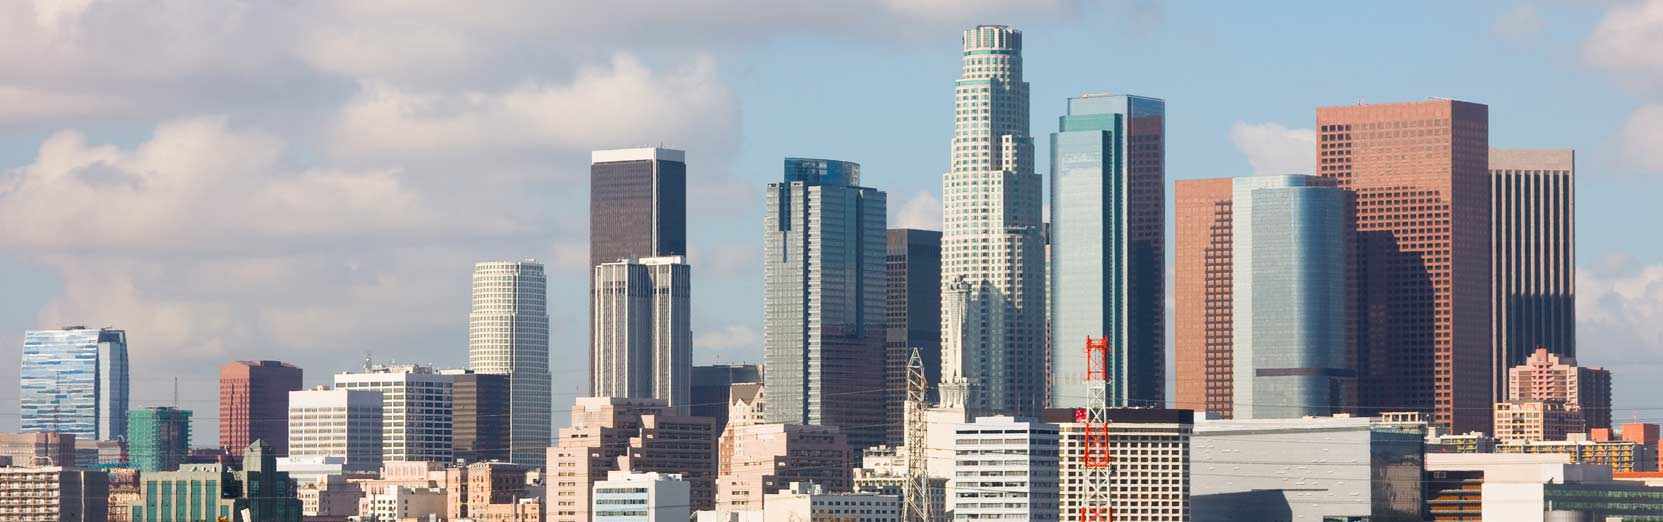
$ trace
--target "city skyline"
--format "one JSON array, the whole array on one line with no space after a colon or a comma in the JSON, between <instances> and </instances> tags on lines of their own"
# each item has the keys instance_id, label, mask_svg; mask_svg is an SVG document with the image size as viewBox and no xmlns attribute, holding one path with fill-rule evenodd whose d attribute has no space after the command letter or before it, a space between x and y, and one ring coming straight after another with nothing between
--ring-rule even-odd
<instances>
[{"instance_id":1,"label":"city skyline","mask_svg":"<svg viewBox=\"0 0 1663 522\"><path fill-rule=\"evenodd\" d=\"M174 282L179 294L206 297L209 303L217 299L241 299L235 296L217 297L206 289L212 283L183 284L191 279L184 279L176 273L158 273L146 279L129 279L122 274L138 274L134 266L109 265L109 261L77 266L59 265L54 261L39 261L32 252L42 251L56 252L55 247L45 246L36 238L24 243L15 236L6 236L7 245L16 244L25 246L23 259L11 258L0 262L7 270L7 282L18 281L18 291L7 299L8 322L16 327L6 330L15 332L30 328L53 327L61 323L78 323L109 324L120 326L131 324L151 324L168 328L154 328L146 332L133 332L134 358L136 365L142 365L146 371L136 371L135 392L143 400L136 400L133 406L168 404L172 391L171 376L159 377L158 364L160 353L189 358L204 364L194 365L210 368L227 360L269 358L292 352L301 358L295 362L299 366L313 370L309 383L319 382L319 376L328 376L332 371L352 367L361 351L358 346L344 349L328 337L346 338L345 331L339 328L339 320L346 318L363 324L365 334L382 334L393 332L393 336L382 338L388 341L372 348L380 357L429 362L442 366L462 366L457 362L462 356L457 353L456 342L460 337L455 326L456 319L435 319L431 317L445 314L428 314L436 305L415 304L416 300L395 298L408 292L431 292L435 297L427 300L442 302L452 300L451 304L441 305L452 315L456 315L454 301L445 296L454 297L458 291L466 293L466 280L456 277L457 267L477 260L498 258L513 259L530 256L552 261L560 259L554 254L568 249L551 247L537 248L538 252L523 252L521 248L510 248L500 244L484 246L480 255L467 255L465 259L446 267L444 271L430 270L431 265L447 263L447 261L422 261L419 256L401 256L404 260L389 262L394 258L346 256L353 258L346 260L362 267L356 274L335 261L314 259L297 264L293 257L277 250L276 265L265 267L271 271L261 272L256 265L250 265L246 259L231 261L235 264L225 268L237 268L231 274L238 277L267 277L265 286L255 285L250 288L270 291L279 298L271 300L272 312L248 315L242 306L232 306L224 313L204 315L205 319L187 327L180 327L177 322L157 321L170 316L161 315L135 314L133 310L153 310L159 313L166 311L177 316L190 316L194 308L175 298L173 294L156 292L157 284L163 282ZM146 161L159 162L165 159L155 155L145 156L139 152L139 144L154 141L161 143L191 143L195 140L225 138L227 145L245 146L252 151L269 151L272 136L260 133L284 134L280 129L269 127L258 118L232 120L221 123L194 121L168 127L168 132L151 133L149 124L129 128L98 130L95 116L89 120L63 120L37 119L32 130L27 129L15 131L20 138L8 141L8 149L0 152L0 158L6 158L8 167L21 167L39 162L40 146L52 132L64 129L82 129L88 137L85 143L93 144L79 148L71 147L69 142L63 142L65 154L79 154L91 152L109 152L113 155L106 160L116 172L127 172ZM1501 103L1505 101L1516 107L1532 99L1547 99L1541 93L1552 90L1552 81L1549 87L1524 89L1518 94L1491 87L1494 92L1488 92L1467 84L1448 89L1438 82L1424 82L1419 85L1399 83L1391 84L1378 88L1346 87L1350 84L1330 85L1321 88L1325 94L1312 96L1308 90L1297 89L1287 95L1276 98L1264 108L1247 109L1223 114L1222 122L1208 126L1195 124L1201 120L1191 119L1183 125L1171 124L1173 132L1188 133L1187 143L1195 144L1206 142L1195 138L1197 132L1211 133L1219 143L1226 143L1232 121L1263 122L1268 118L1289 130L1298 130L1312 126L1309 110L1317 106L1330 103L1348 102L1357 97L1396 101L1417 99L1431 94L1460 94L1464 98L1498 107L1496 119L1502 117ZM1051 23L1018 18L1011 22L1031 36L1036 35L1045 40L1046 52L1040 53L1031 50L1027 52L1028 74L1031 78L1038 74L1046 75L1045 81L1034 79L1034 128L1035 133L1051 131L1048 121L1062 102L1059 93L1078 92L1081 87L1106 87L1118 92L1148 92L1181 99L1186 103L1198 102L1211 103L1197 99L1193 91L1165 88L1161 86L1134 83L1148 80L1121 79L1097 73L1071 72L1056 65L1069 54L1058 52L1064 43L1081 41L1077 30ZM1640 275L1623 275L1631 272L1599 272L1610 263L1614 252L1635 256L1630 262L1639 267L1651 262L1655 255L1647 253L1651 246L1620 243L1608 234L1586 233L1588 229L1602 228L1614 222L1611 208L1623 208L1621 204L1583 205L1579 219L1586 230L1577 238L1583 242L1580 258L1586 264L1579 269L1586 270L1585 282L1590 276L1596 285L1591 288L1585 283L1578 289L1586 293L1592 291L1606 299L1616 301L1615 308L1609 308L1596 299L1592 305L1599 313L1583 319L1590 321L1619 321L1628 313L1642 313L1646 308L1627 309L1622 306L1640 306L1652 302L1646 294L1626 294L1614 292L1611 288L1620 283L1644 282ZM1607 136L1624 130L1626 110L1594 110L1595 114L1605 114L1594 118L1604 123L1599 133L1579 132L1577 123L1562 132L1547 132L1544 137L1503 140L1500 133L1509 133L1516 138L1525 136L1524 129L1532 127L1529 123L1534 123L1536 128L1544 128L1556 119L1551 116L1553 109L1541 109L1525 113L1505 116L1511 119L1509 123L1492 122L1492 132L1496 134L1491 140L1492 146L1557 147L1570 147L1583 152L1584 165L1578 165L1583 170L1599 175L1624 170L1619 162L1623 156L1620 147L1601 145L1602 141L1588 136ZM944 164L939 153L940 136L945 133L941 119L925 115L916 118L926 127L925 135L934 135L936 139L903 140L916 151L905 152L905 156L919 158L900 161L894 159L902 155L882 147L877 148L874 156L867 156L857 152L837 155L823 154L827 156L857 158L867 163L870 171L878 172L873 165L890 165L882 170L884 184L878 184L879 188L890 189L888 181L894 180L895 207L903 207L902 202L912 202L918 192L928 190L933 172L939 172ZM759 359L759 350L742 353L736 350L752 350L761 343L755 334L759 331L754 313L728 315L724 312L710 311L703 318L695 317L694 335L704 337L704 343L695 343L696 346L710 347L710 351L700 351L695 354L695 363L712 362L717 356L728 362L745 362ZM667 140L661 136L646 135L627 137L612 135L607 140L611 146L645 144L664 142L687 149L696 158L704 155L713 159L712 173L718 183L736 181L735 172L742 171L734 165L744 165L750 152L733 152L735 145L711 144L710 138L700 137L696 139L684 135ZM1227 143L1222 149L1210 144L1211 149L1197 151L1197 155L1214 154L1222 158L1214 163L1202 162L1192 159L1183 159L1183 168L1173 167L1173 177L1189 178L1205 175L1245 174L1255 168L1251 165L1255 157L1250 155L1245 163L1240 155L1231 153ZM741 305L749 299L734 296L756 294L761 282L743 283L753 276L730 275L713 278L707 287L719 290L710 295L716 302L725 305L712 308L755 310L755 306ZM705 250L692 252L696 262L700 256L719 261L720 251L754 252L743 238L724 239L722 235L713 233L710 227L721 227L723 223L746 222L751 218L727 218L703 221L705 228L690 231L697 242L699 235L714 239ZM1636 362L1626 358L1642 357L1638 362L1645 363L1648 352L1630 353L1624 349L1630 346L1647 346L1643 343L1638 345L1630 343L1604 342L1586 343L1578 358L1609 366L1618 366L1613 361ZM359 297L339 300L341 304L319 309L316 303L333 300L289 294L270 290L292 285L297 288L305 288L313 281L337 281L341 289L329 292L345 291L355 288L364 293ZM1573 47L1595 39L1600 20L1609 14L1595 11L1570 11L1564 20L1553 19L1548 25L1558 28L1562 23L1578 29L1569 38L1568 45ZM214 415L208 414L211 405L204 403L191 403L194 397L207 397L211 394L193 393L212 389L212 381L207 379L209 374L198 371L198 376L188 372L180 375L182 391L185 401L181 406L199 412L198 423L212 422ZM919 78L907 78L905 89L934 89L935 96L939 98L939 83L952 75L941 76L940 59L936 58L930 73ZM952 26L930 33L929 43L918 46L923 54L941 55L942 42L950 42L952 34L967 25L956 22ZM781 152L790 148L777 146L783 138L760 136L746 139L746 150L763 149L776 161ZM105 276L117 278L107 283L130 282L134 284L132 293L112 295L115 299L91 301L86 296L90 286L126 293L122 284L103 284L96 278ZM1579 196L1609 203L1630 201L1614 194L1612 189L1597 184L1592 187L1585 185ZM1512 12L1496 6L1495 12L1476 12L1476 8L1463 8L1461 13L1474 23L1489 22L1493 25ZM281 328L277 326L304 317L316 317L318 321L315 331L302 331L305 329ZM1635 177L1632 184L1624 182L1629 188L1621 191L1643 195L1656 193L1646 190L1653 186L1647 178ZM736 272L743 273L748 260L725 260L729 268L712 270L713 275L734 271L733 266L742 267ZM748 100L756 98L752 86L736 87L733 96ZM8 172L7 179L20 179L46 167L42 162L40 167L30 167L24 171ZM565 274L558 277L550 276L551 296L561 291L555 285L556 280L567 286L573 285ZM1146 68L1134 71L1138 77L1158 77L1163 75L1163 69ZM726 187L735 190L755 190L756 183L749 180L743 183L732 183ZM568 296L557 299L565 309L555 314L563 320L570 315L571 305L563 303L572 299ZM648 72L662 70L649 59L635 65L622 68L639 67ZM14 334L0 341L0 347L16 347L21 340ZM1616 67L1606 62L1590 60L1590 64L1600 73ZM748 116L742 116L743 121L765 131L778 125L766 123L758 124ZM563 355L571 355L576 347L551 345L551 351ZM850 143L825 145L829 147L856 147L868 138L852 138ZM1178 10L1174 6L1169 24L1193 14ZM707 206L701 209L689 209L696 216L710 216L714 210ZM556 327L556 331L568 334L578 332L569 323ZM807 44L793 41L775 42L769 45L789 47L802 46ZM761 103L765 109L767 96L761 95L762 101L747 101L745 114L753 113L750 103ZM110 144L116 146L114 151L95 151L93 145ZM215 433L211 424L195 426L198 433ZM63 23L89 23L90 18L72 18L63 18ZM1216 110L1216 106L1198 105L1191 113ZM167 172L166 163L154 163L147 169ZM1643 342L1650 338L1643 336L1648 330L1633 330L1636 339ZM1649 103L1654 101L1630 96L1630 105ZM184 243L168 243L172 245L187 245L200 244L200 240L187 237ZM730 65L718 65L714 75L726 74ZM714 338L719 334L725 335L729 341L726 348ZM132 247L113 242L112 248L125 249L131 257ZM856 104L852 101L832 104L850 110ZM760 83L764 86L779 85L778 79L765 79ZM150 120L140 119L158 124L174 119L158 117ZM581 168L581 160L564 166L560 169ZM975 21L997 21L998 17L990 17L983 14ZM1597 91L1601 89L1620 93L1617 87L1590 87ZM512 197L502 207L519 208ZM1472 45L1468 45L1462 56L1468 56L1475 52ZM389 288L395 284L408 287L395 293ZM1224 166L1228 169L1196 168L1208 165ZM244 333L222 325L241 325ZM1 363L7 366L15 372L15 361ZM368 310L375 310L381 317L366 316ZM185 250L187 256L200 251L192 247ZM1519 68L1518 59L1503 56ZM1602 81L1612 83L1618 81L1601 75ZM1618 393L1619 401L1634 394ZM903 168L912 162L924 168ZM188 266L202 267L201 262L191 261ZM784 67L764 60L763 64L773 67ZM304 151L306 146L296 141L294 146ZM17 190L8 186L6 194L10 196ZM1594 103L1594 107L1605 107L1604 101ZM1627 168L1631 172L1641 172L1646 169ZM1048 90L1051 94L1041 95L1037 90ZM1135 67L1143 59L1133 57ZM347 294L329 293L320 295L338 296ZM1508 54L1498 51L1484 50L1494 54ZM1244 130L1242 141L1246 142L1248 134ZM818 136L811 130L805 137ZM545 232L543 237L560 237ZM714 215L726 215L718 208ZM236 112L235 107L220 112ZM1045 154L1036 154L1042 162ZM19 198L28 192L16 192ZM231 164L240 169L245 164ZM266 167L254 164L255 170ZM306 228L304 230L316 231L320 228ZM741 280L740 284L723 284ZM397 198L390 198L387 202L396 202ZM885 65L898 63L886 60ZM913 116L906 116L906 120L914 120ZM706 202L712 200L706 192ZM435 337L429 340L420 340L424 337ZM607 70L616 71L621 69L615 67ZM1596 245L1591 249L1587 247L1590 243ZM1094 85L1067 85L1085 83ZM579 247L578 258L583 257ZM571 271L562 269L562 275ZM394 269L400 275L394 278ZM872 162L874 157L878 159L878 163ZM236 225L234 218L229 224ZM1463 92L1448 92L1456 89ZM699 206L690 201L690 206ZM9 203L0 203L1 208ZM555 400L556 405L564 401ZM1650 414L1642 410L1641 415ZM419 239L415 244L423 244ZM1422 26L1435 28L1440 26ZM1541 68L1550 68L1544 64ZM184 140L170 142L166 140ZM360 307L366 311L357 311ZM1622 385L1619 378L1619 390ZM42 221L49 224L53 221Z\"/></svg>"}]
</instances>

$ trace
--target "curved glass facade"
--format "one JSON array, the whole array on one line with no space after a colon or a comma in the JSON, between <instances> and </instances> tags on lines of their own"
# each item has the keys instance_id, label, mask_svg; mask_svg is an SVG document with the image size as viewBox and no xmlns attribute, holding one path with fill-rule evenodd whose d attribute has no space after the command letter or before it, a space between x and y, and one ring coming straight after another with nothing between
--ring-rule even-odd
<instances>
[{"instance_id":1,"label":"curved glass facade","mask_svg":"<svg viewBox=\"0 0 1663 522\"><path fill-rule=\"evenodd\" d=\"M26 432L53 432L73 434L80 438L95 439L125 438L128 412L129 383L127 348L124 331L112 329L92 330L79 327L71 327L59 330L25 331L20 371L20 430Z\"/></svg>"}]
</instances>

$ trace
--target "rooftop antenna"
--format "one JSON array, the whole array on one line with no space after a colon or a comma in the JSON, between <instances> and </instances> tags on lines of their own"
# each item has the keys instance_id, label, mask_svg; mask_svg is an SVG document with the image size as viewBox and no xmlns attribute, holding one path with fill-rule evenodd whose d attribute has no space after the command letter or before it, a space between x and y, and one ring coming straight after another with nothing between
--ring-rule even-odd
<instances>
[{"instance_id":1,"label":"rooftop antenna","mask_svg":"<svg viewBox=\"0 0 1663 522\"><path fill-rule=\"evenodd\" d=\"M179 407L178 390L179 379L176 375L173 379L173 393L172 400L173 406L176 410Z\"/></svg>"},{"instance_id":2,"label":"rooftop antenna","mask_svg":"<svg viewBox=\"0 0 1663 522\"><path fill-rule=\"evenodd\" d=\"M363 370L367 372L370 371L373 365L372 353L368 350L364 351Z\"/></svg>"}]
</instances>

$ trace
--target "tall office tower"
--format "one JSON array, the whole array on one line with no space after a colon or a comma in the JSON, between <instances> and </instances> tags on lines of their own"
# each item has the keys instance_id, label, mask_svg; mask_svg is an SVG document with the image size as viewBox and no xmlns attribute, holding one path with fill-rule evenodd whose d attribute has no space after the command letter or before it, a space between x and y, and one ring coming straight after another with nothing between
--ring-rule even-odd
<instances>
[{"instance_id":1,"label":"tall office tower","mask_svg":"<svg viewBox=\"0 0 1663 522\"><path fill-rule=\"evenodd\" d=\"M1494 400L1502 401L1508 391L1507 370L1523 363L1537 347L1546 347L1551 354L1575 358L1575 235L1574 202L1575 154L1571 149L1516 150L1489 149L1492 226L1492 299L1495 381Z\"/></svg>"},{"instance_id":2,"label":"tall office tower","mask_svg":"<svg viewBox=\"0 0 1663 522\"><path fill-rule=\"evenodd\" d=\"M591 397L660 398L685 415L690 402L691 386L690 268L682 256L629 258L593 266L592 339Z\"/></svg>"},{"instance_id":3,"label":"tall office tower","mask_svg":"<svg viewBox=\"0 0 1663 522\"><path fill-rule=\"evenodd\" d=\"M549 368L549 320L546 310L546 283L543 265L530 261L518 262L483 262L475 265L469 326L469 368L481 374L504 374L509 376L510 398L509 402L510 462L541 466L551 436L551 384Z\"/></svg>"},{"instance_id":4,"label":"tall office tower","mask_svg":"<svg viewBox=\"0 0 1663 522\"><path fill-rule=\"evenodd\" d=\"M430 367L418 365L379 365L366 367L362 372L335 374L334 387L347 390L381 392L383 401L383 457L385 461L414 461L447 462L452 460L452 436L453 381L450 376L439 374Z\"/></svg>"},{"instance_id":5,"label":"tall office tower","mask_svg":"<svg viewBox=\"0 0 1663 522\"><path fill-rule=\"evenodd\" d=\"M691 401L689 409L690 415L713 418L715 422L714 431L719 434L724 430L729 418L729 402L732 397L730 392L734 384L743 383L762 383L762 377L759 365L740 365L719 364L696 366L692 370Z\"/></svg>"},{"instance_id":6,"label":"tall office tower","mask_svg":"<svg viewBox=\"0 0 1663 522\"><path fill-rule=\"evenodd\" d=\"M887 233L886 286L885 395L883 401L886 425L885 443L892 446L903 444L907 364L913 349L919 350L928 382L940 382L940 338L941 312L940 299L941 235L939 231L908 229L889 229Z\"/></svg>"},{"instance_id":7,"label":"tall office tower","mask_svg":"<svg viewBox=\"0 0 1663 522\"><path fill-rule=\"evenodd\" d=\"M787 158L784 163L784 181L768 184L764 221L764 348L768 422L840 426L857 448L880 444L885 432L882 409L885 321L885 243L886 195L877 189L861 187L858 163L819 159Z\"/></svg>"},{"instance_id":8,"label":"tall office tower","mask_svg":"<svg viewBox=\"0 0 1663 522\"><path fill-rule=\"evenodd\" d=\"M592 151L590 198L590 267L623 259L686 255L686 174L685 153L679 150L660 148L630 148Z\"/></svg>"},{"instance_id":9,"label":"tall office tower","mask_svg":"<svg viewBox=\"0 0 1663 522\"><path fill-rule=\"evenodd\" d=\"M943 177L944 230L942 240L942 360L941 403L945 406L1033 415L1039 411L1045 399L1045 320L1041 176L1033 171L1033 140L1029 133L1029 85L1022 79L1021 32L1005 26L982 25L963 31L962 75L955 83L955 126L950 169Z\"/></svg>"},{"instance_id":10,"label":"tall office tower","mask_svg":"<svg viewBox=\"0 0 1663 522\"><path fill-rule=\"evenodd\" d=\"M1003 416L987 416L956 426L954 451L957 465L955 482L947 505L956 520L997 519L1020 520L1059 520L1059 428L1054 424Z\"/></svg>"},{"instance_id":11,"label":"tall office tower","mask_svg":"<svg viewBox=\"0 0 1663 522\"><path fill-rule=\"evenodd\" d=\"M1109 459L1117 471L1109 477L1110 507L1115 520L1123 522L1186 522L1190 520L1191 442L1194 420L1193 411L1155 408L1113 408L1106 411ZM1086 425L1076 417L1077 408L1046 409L1042 419L1057 426L1059 430L1060 521L1086 522L1081 509L1090 498L1085 455Z\"/></svg>"},{"instance_id":12,"label":"tall office tower","mask_svg":"<svg viewBox=\"0 0 1663 522\"><path fill-rule=\"evenodd\" d=\"M33 330L25 332L20 369L20 429L26 432L52 432L73 434L82 439L125 439L130 387L126 336L123 330L107 328L95 331L79 326L69 326L58 330Z\"/></svg>"},{"instance_id":13,"label":"tall office tower","mask_svg":"<svg viewBox=\"0 0 1663 522\"><path fill-rule=\"evenodd\" d=\"M1232 241L1232 178L1177 180L1174 185L1175 199L1176 242L1174 266L1175 355L1176 407L1206 412L1226 419L1232 417L1233 368L1231 309Z\"/></svg>"},{"instance_id":14,"label":"tall office tower","mask_svg":"<svg viewBox=\"0 0 1663 522\"><path fill-rule=\"evenodd\" d=\"M190 423L191 412L170 407L152 407L130 410L129 415L129 426L128 451L131 465L142 472L171 471L178 469L180 464L185 462L190 449Z\"/></svg>"},{"instance_id":15,"label":"tall office tower","mask_svg":"<svg viewBox=\"0 0 1663 522\"><path fill-rule=\"evenodd\" d=\"M509 451L509 400L511 396L508 375L484 374L463 370L444 370L440 372L452 378L452 438L453 458L470 462L509 461Z\"/></svg>"},{"instance_id":16,"label":"tall office tower","mask_svg":"<svg viewBox=\"0 0 1663 522\"><path fill-rule=\"evenodd\" d=\"M1089 396L1085 382L1085 361L1077 347L1087 338L1107 337L1110 348L1108 400L1111 406L1163 406L1165 398L1164 189L1164 100L1130 95L1086 94L1067 100L1067 113L1059 119L1059 132L1051 134L1051 280L1052 338L1060 348L1051 352L1049 404L1055 407L1084 407Z\"/></svg>"},{"instance_id":17,"label":"tall office tower","mask_svg":"<svg viewBox=\"0 0 1663 522\"><path fill-rule=\"evenodd\" d=\"M1233 413L1239 419L1320 416L1349 411L1355 392L1355 372L1349 334L1350 229L1350 195L1331 178L1293 175L1240 177L1232 179L1232 295Z\"/></svg>"},{"instance_id":18,"label":"tall office tower","mask_svg":"<svg viewBox=\"0 0 1663 522\"><path fill-rule=\"evenodd\" d=\"M1579 412L1584 418L1588 428L1611 428L1611 372L1603 368L1578 366L1573 358L1554 355L1548 349L1539 347L1524 362L1509 369L1509 389L1504 399L1508 401L1556 401L1565 403L1568 408Z\"/></svg>"},{"instance_id":19,"label":"tall office tower","mask_svg":"<svg viewBox=\"0 0 1663 522\"><path fill-rule=\"evenodd\" d=\"M378 472L383 464L383 397L379 391L332 389L320 386L314 389L290 392L288 418L290 450L289 459L334 457L342 459L343 470L359 472Z\"/></svg>"},{"instance_id":20,"label":"tall office tower","mask_svg":"<svg viewBox=\"0 0 1663 522\"><path fill-rule=\"evenodd\" d=\"M1360 304L1358 308L1360 388L1365 414L1385 409L1430 411L1433 424L1456 432L1489 431L1492 370L1491 219L1488 164L1488 108L1483 104L1441 99L1418 102L1317 108L1319 175L1338 179L1341 187L1355 192Z\"/></svg>"},{"instance_id":21,"label":"tall office tower","mask_svg":"<svg viewBox=\"0 0 1663 522\"><path fill-rule=\"evenodd\" d=\"M220 367L219 392L219 444L222 449L240 451L255 440L265 441L277 457L287 456L287 417L289 392L303 389L303 372L300 368L278 361L234 361Z\"/></svg>"}]
</instances>

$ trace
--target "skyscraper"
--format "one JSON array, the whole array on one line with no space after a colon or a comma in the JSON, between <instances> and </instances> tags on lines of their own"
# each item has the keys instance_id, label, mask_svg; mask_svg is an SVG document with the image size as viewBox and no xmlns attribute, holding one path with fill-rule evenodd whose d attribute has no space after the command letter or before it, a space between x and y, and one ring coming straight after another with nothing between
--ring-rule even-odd
<instances>
[{"instance_id":1,"label":"skyscraper","mask_svg":"<svg viewBox=\"0 0 1663 522\"><path fill-rule=\"evenodd\" d=\"M1537 347L1546 347L1551 354L1575 358L1575 229L1574 202L1575 152L1568 149L1514 150L1490 149L1489 156L1492 220L1492 305L1494 335L1495 401L1503 400L1508 390L1508 368L1522 364Z\"/></svg>"},{"instance_id":2,"label":"skyscraper","mask_svg":"<svg viewBox=\"0 0 1663 522\"><path fill-rule=\"evenodd\" d=\"M630 148L592 151L590 198L590 267L623 259L686 255L686 174L685 153L679 150L660 148Z\"/></svg>"},{"instance_id":3,"label":"skyscraper","mask_svg":"<svg viewBox=\"0 0 1663 522\"><path fill-rule=\"evenodd\" d=\"M1087 94L1067 100L1067 113L1059 118L1059 131L1051 135L1051 258L1052 338L1056 346L1050 355L1050 405L1057 407L1082 407L1086 405L1085 361L1079 348L1087 337L1107 337L1110 348L1109 403L1115 406L1159 406L1164 404L1165 374L1164 277L1164 100L1139 96Z\"/></svg>"},{"instance_id":4,"label":"skyscraper","mask_svg":"<svg viewBox=\"0 0 1663 522\"><path fill-rule=\"evenodd\" d=\"M551 385L549 367L549 319L546 309L546 282L543 265L532 261L516 262L484 262L475 264L472 289L472 307L469 320L469 368L480 373L509 375L510 458L512 462L537 466L542 465L551 432Z\"/></svg>"},{"instance_id":5,"label":"skyscraper","mask_svg":"<svg viewBox=\"0 0 1663 522\"><path fill-rule=\"evenodd\" d=\"M275 456L287 456L287 417L289 392L301 390L303 385L303 373L300 368L278 361L234 361L220 367L219 392L219 443L221 448L230 451L240 451L256 440L266 441Z\"/></svg>"},{"instance_id":6,"label":"skyscraper","mask_svg":"<svg viewBox=\"0 0 1663 522\"><path fill-rule=\"evenodd\" d=\"M190 448L190 422L191 412L170 407L152 407L130 410L129 415L129 427L128 450L131 466L142 472L169 471L177 470L180 464L184 463Z\"/></svg>"},{"instance_id":7,"label":"skyscraper","mask_svg":"<svg viewBox=\"0 0 1663 522\"><path fill-rule=\"evenodd\" d=\"M837 426L843 428L854 446L862 448L881 443L884 432L882 408L877 404L883 396L883 347L885 332L885 242L886 196L882 191L860 186L860 171L857 163L821 159L787 158L784 163L784 181L767 185L763 242L765 383L769 397L766 412L768 422Z\"/></svg>"},{"instance_id":8,"label":"skyscraper","mask_svg":"<svg viewBox=\"0 0 1663 522\"><path fill-rule=\"evenodd\" d=\"M509 401L511 396L508 375L483 374L472 371L454 370L444 370L440 373L452 378L452 445L454 458L468 462L509 461L509 451Z\"/></svg>"},{"instance_id":9,"label":"skyscraper","mask_svg":"<svg viewBox=\"0 0 1663 522\"><path fill-rule=\"evenodd\" d=\"M388 461L416 461L447 462L452 460L453 381L451 376L439 374L430 367L417 365L368 366L361 372L342 372L334 375L335 388L353 391L375 391L381 393L383 418L382 434L384 459Z\"/></svg>"},{"instance_id":10,"label":"skyscraper","mask_svg":"<svg viewBox=\"0 0 1663 522\"><path fill-rule=\"evenodd\" d=\"M1366 407L1432 412L1432 424L1458 432L1489 431L1494 368L1491 316L1491 203L1488 164L1488 107L1480 104L1443 99L1419 102L1323 107L1316 111L1319 175L1338 179L1341 187L1355 192L1360 304L1356 312L1360 338L1361 400Z\"/></svg>"},{"instance_id":11,"label":"skyscraper","mask_svg":"<svg viewBox=\"0 0 1663 522\"><path fill-rule=\"evenodd\" d=\"M69 433L83 439L113 439L126 437L129 396L129 380L126 332L116 329L91 330L78 326L70 326L59 330L33 330L25 332L20 369L20 427L22 431Z\"/></svg>"},{"instance_id":12,"label":"skyscraper","mask_svg":"<svg viewBox=\"0 0 1663 522\"><path fill-rule=\"evenodd\" d=\"M1033 140L1029 133L1029 87L1022 77L1021 32L1005 26L985 25L965 30L962 40L962 75L955 83L955 124L950 169L943 176L942 299L942 360L941 403L946 406L1037 415L1045 398L1045 321L1041 178L1033 169Z\"/></svg>"},{"instance_id":13,"label":"skyscraper","mask_svg":"<svg viewBox=\"0 0 1663 522\"><path fill-rule=\"evenodd\" d=\"M667 256L603 262L593 268L593 331L591 397L661 398L680 413L686 414L690 399L691 376L690 269L683 256Z\"/></svg>"},{"instance_id":14,"label":"skyscraper","mask_svg":"<svg viewBox=\"0 0 1663 522\"><path fill-rule=\"evenodd\" d=\"M1251 176L1232 179L1232 291L1233 415L1239 419L1322 416L1345 411L1353 402L1355 375L1348 332L1350 249L1349 195L1333 179L1313 176Z\"/></svg>"},{"instance_id":15,"label":"skyscraper","mask_svg":"<svg viewBox=\"0 0 1663 522\"><path fill-rule=\"evenodd\" d=\"M719 434L724 430L729 418L729 403L732 398L731 389L735 383L762 383L762 376L760 366L755 364L743 365L716 364L696 366L692 368L691 403L688 411L692 416L709 417L715 420L714 431Z\"/></svg>"},{"instance_id":16,"label":"skyscraper","mask_svg":"<svg viewBox=\"0 0 1663 522\"><path fill-rule=\"evenodd\" d=\"M345 471L378 472L383 464L383 397L379 391L335 389L320 386L314 389L290 392L288 417L289 421L290 459L341 457Z\"/></svg>"},{"instance_id":17,"label":"skyscraper","mask_svg":"<svg viewBox=\"0 0 1663 522\"><path fill-rule=\"evenodd\" d=\"M1225 418L1232 417L1233 370L1231 308L1232 243L1232 178L1180 180L1175 182L1175 201L1176 241L1174 266L1175 356L1176 407L1207 412Z\"/></svg>"},{"instance_id":18,"label":"skyscraper","mask_svg":"<svg viewBox=\"0 0 1663 522\"><path fill-rule=\"evenodd\" d=\"M940 382L940 299L941 235L939 231L911 229L889 229L887 233L886 286L885 397L886 444L893 446L903 444L907 363L914 347L919 350L928 382Z\"/></svg>"}]
</instances>

